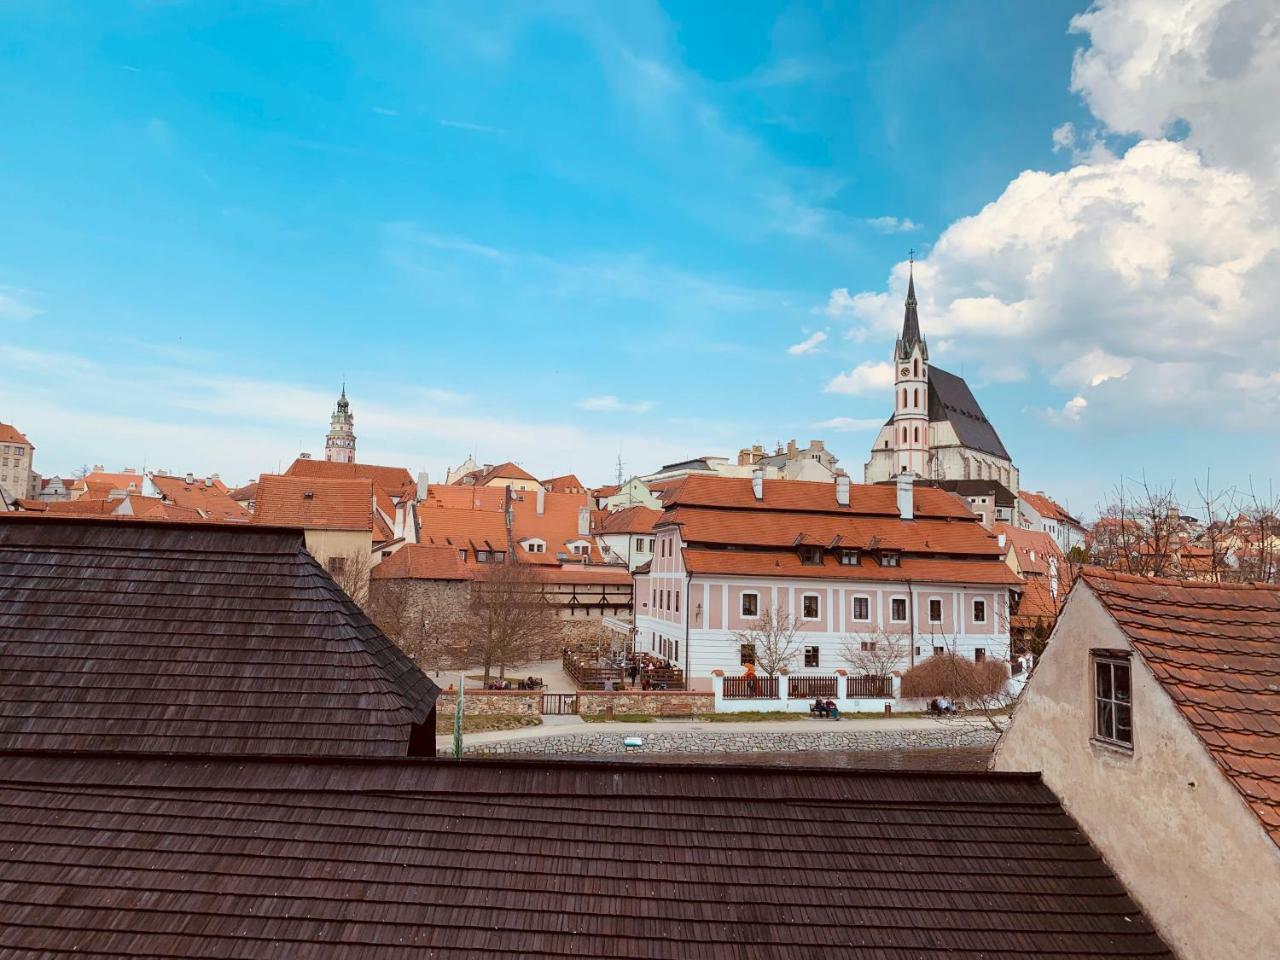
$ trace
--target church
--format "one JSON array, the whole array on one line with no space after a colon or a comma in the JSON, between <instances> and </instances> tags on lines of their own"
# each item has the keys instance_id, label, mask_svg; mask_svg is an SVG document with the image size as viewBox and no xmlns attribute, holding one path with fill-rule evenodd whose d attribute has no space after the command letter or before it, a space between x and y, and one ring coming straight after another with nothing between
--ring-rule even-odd
<instances>
[{"instance_id":1,"label":"church","mask_svg":"<svg viewBox=\"0 0 1280 960\"><path fill-rule=\"evenodd\" d=\"M930 481L991 480L1018 494L1019 476L1010 456L964 379L930 364L927 343L921 336L913 272L909 281L902 332L894 347L894 412L879 432L864 471L865 483L884 482L905 471Z\"/></svg>"}]
</instances>

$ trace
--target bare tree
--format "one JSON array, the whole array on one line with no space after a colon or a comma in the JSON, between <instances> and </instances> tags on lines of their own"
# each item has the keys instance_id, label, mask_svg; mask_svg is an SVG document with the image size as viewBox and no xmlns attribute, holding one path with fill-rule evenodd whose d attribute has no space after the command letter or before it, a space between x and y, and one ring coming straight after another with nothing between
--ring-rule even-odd
<instances>
[{"instance_id":1,"label":"bare tree","mask_svg":"<svg viewBox=\"0 0 1280 960\"><path fill-rule=\"evenodd\" d=\"M1003 716L1012 705L1015 698L1009 688L1009 664L997 659L972 660L958 653L954 638L942 642L947 649L942 653L929 656L903 674L901 691L903 697L950 700L958 712L940 714L940 718L962 726L992 729L1000 733L1003 729Z\"/></svg>"},{"instance_id":2,"label":"bare tree","mask_svg":"<svg viewBox=\"0 0 1280 960\"><path fill-rule=\"evenodd\" d=\"M1280 575L1280 501L1270 483L1264 496L1250 479L1248 494L1241 497L1241 506L1233 531L1236 543L1237 563L1241 579L1263 582L1276 582Z\"/></svg>"},{"instance_id":3,"label":"bare tree","mask_svg":"<svg viewBox=\"0 0 1280 960\"><path fill-rule=\"evenodd\" d=\"M859 674L877 677L889 677L902 666L908 655L910 646L905 635L891 635L880 629L870 633L846 635L841 645L841 657Z\"/></svg>"},{"instance_id":4,"label":"bare tree","mask_svg":"<svg viewBox=\"0 0 1280 960\"><path fill-rule=\"evenodd\" d=\"M756 666L765 676L775 676L790 665L800 651L797 636L800 626L800 620L781 606L762 610L755 627L747 630L737 631L733 634L740 644L749 645L753 648Z\"/></svg>"},{"instance_id":5,"label":"bare tree","mask_svg":"<svg viewBox=\"0 0 1280 960\"><path fill-rule=\"evenodd\" d=\"M1182 507L1171 484L1166 487L1153 486L1144 477L1139 480L1121 479L1109 494L1093 531L1093 554L1095 562L1124 573L1154 576L1177 576L1180 572L1179 555L1185 532Z\"/></svg>"},{"instance_id":6,"label":"bare tree","mask_svg":"<svg viewBox=\"0 0 1280 960\"><path fill-rule=\"evenodd\" d=\"M544 591L544 583L531 566L508 561L490 565L472 584L470 601L460 613L457 632L469 661L482 667L486 683L496 668L500 678L505 676L506 668L531 661L560 636L559 623L553 606Z\"/></svg>"},{"instance_id":7,"label":"bare tree","mask_svg":"<svg viewBox=\"0 0 1280 960\"><path fill-rule=\"evenodd\" d=\"M370 577L375 564L371 553L367 551L361 551L348 554L330 556L325 562L326 568L337 585L358 605L364 608L368 605Z\"/></svg>"}]
</instances>

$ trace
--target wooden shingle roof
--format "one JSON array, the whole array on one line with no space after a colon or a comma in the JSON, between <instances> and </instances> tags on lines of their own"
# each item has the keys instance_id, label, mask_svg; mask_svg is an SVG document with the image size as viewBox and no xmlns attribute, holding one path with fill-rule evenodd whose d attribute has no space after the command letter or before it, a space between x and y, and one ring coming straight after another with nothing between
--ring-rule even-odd
<instances>
[{"instance_id":1,"label":"wooden shingle roof","mask_svg":"<svg viewBox=\"0 0 1280 960\"><path fill-rule=\"evenodd\" d=\"M305 549L301 531L247 525L49 518L0 515L0 748L264 754L406 755L413 725L425 722L439 689L364 616Z\"/></svg>"},{"instance_id":2,"label":"wooden shingle roof","mask_svg":"<svg viewBox=\"0 0 1280 960\"><path fill-rule=\"evenodd\" d=\"M250 759L0 754L0 915L0 955L154 957L446 960L476 957L743 960L809 960L815 956L866 960L1171 957L1170 953L1094 848L1036 774L962 774L587 762Z\"/></svg>"}]
</instances>

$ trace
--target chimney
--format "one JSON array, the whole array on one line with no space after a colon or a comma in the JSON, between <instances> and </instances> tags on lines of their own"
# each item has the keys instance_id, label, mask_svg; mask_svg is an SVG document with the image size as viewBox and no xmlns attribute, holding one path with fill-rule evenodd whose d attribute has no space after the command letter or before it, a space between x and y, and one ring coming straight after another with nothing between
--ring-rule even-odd
<instances>
[{"instance_id":1,"label":"chimney","mask_svg":"<svg viewBox=\"0 0 1280 960\"><path fill-rule=\"evenodd\" d=\"M424 471L418 472L416 488L416 498L418 502L422 502L426 501L429 491L429 485L428 474Z\"/></svg>"},{"instance_id":2,"label":"chimney","mask_svg":"<svg viewBox=\"0 0 1280 960\"><path fill-rule=\"evenodd\" d=\"M205 487L212 487L214 482L213 477L206 477L204 483Z\"/></svg>"},{"instance_id":3,"label":"chimney","mask_svg":"<svg viewBox=\"0 0 1280 960\"><path fill-rule=\"evenodd\" d=\"M797 454L797 445L795 439L790 439L787 444L787 458L794 460Z\"/></svg>"},{"instance_id":4,"label":"chimney","mask_svg":"<svg viewBox=\"0 0 1280 960\"><path fill-rule=\"evenodd\" d=\"M543 516L545 511L545 489L539 484L536 488L536 516Z\"/></svg>"},{"instance_id":5,"label":"chimney","mask_svg":"<svg viewBox=\"0 0 1280 960\"><path fill-rule=\"evenodd\" d=\"M914 475L905 470L897 476L896 482L898 510L901 520L914 520L913 492L914 486Z\"/></svg>"},{"instance_id":6,"label":"chimney","mask_svg":"<svg viewBox=\"0 0 1280 960\"><path fill-rule=\"evenodd\" d=\"M591 531L590 529L591 513L590 507L584 505L579 509L578 522L578 534L585 537L590 535Z\"/></svg>"},{"instance_id":7,"label":"chimney","mask_svg":"<svg viewBox=\"0 0 1280 960\"><path fill-rule=\"evenodd\" d=\"M763 500L763 486L764 472L762 468L757 467L752 474L752 487L754 498L758 501Z\"/></svg>"},{"instance_id":8,"label":"chimney","mask_svg":"<svg viewBox=\"0 0 1280 960\"><path fill-rule=\"evenodd\" d=\"M737 462L739 466L752 464L751 451L747 448L743 448L739 450Z\"/></svg>"},{"instance_id":9,"label":"chimney","mask_svg":"<svg viewBox=\"0 0 1280 960\"><path fill-rule=\"evenodd\" d=\"M811 440L809 445L811 450L822 451L825 449L825 442L821 440Z\"/></svg>"},{"instance_id":10,"label":"chimney","mask_svg":"<svg viewBox=\"0 0 1280 960\"><path fill-rule=\"evenodd\" d=\"M842 506L849 506L850 500L850 477L846 474L841 474L836 477L836 499L838 504Z\"/></svg>"},{"instance_id":11,"label":"chimney","mask_svg":"<svg viewBox=\"0 0 1280 960\"><path fill-rule=\"evenodd\" d=\"M195 483L195 478L192 472L189 471L186 475L185 482L190 485Z\"/></svg>"}]
</instances>

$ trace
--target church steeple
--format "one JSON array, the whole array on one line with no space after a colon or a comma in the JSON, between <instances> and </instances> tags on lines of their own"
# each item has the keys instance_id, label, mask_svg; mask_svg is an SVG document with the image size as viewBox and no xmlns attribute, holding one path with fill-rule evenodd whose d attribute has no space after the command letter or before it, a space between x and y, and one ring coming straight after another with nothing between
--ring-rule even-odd
<instances>
[{"instance_id":1,"label":"church steeple","mask_svg":"<svg viewBox=\"0 0 1280 960\"><path fill-rule=\"evenodd\" d=\"M345 381L331 421L331 428L326 438L325 459L329 461L348 463L355 462L356 437L354 433L354 418L350 411L350 405L345 393Z\"/></svg>"},{"instance_id":2,"label":"church steeple","mask_svg":"<svg viewBox=\"0 0 1280 960\"><path fill-rule=\"evenodd\" d=\"M922 359L928 359L927 346L920 332L916 296L914 288L914 260L912 255L910 268L908 292L905 303L903 329L897 345L899 357L903 359L910 358L916 345L920 346L922 353Z\"/></svg>"}]
</instances>

